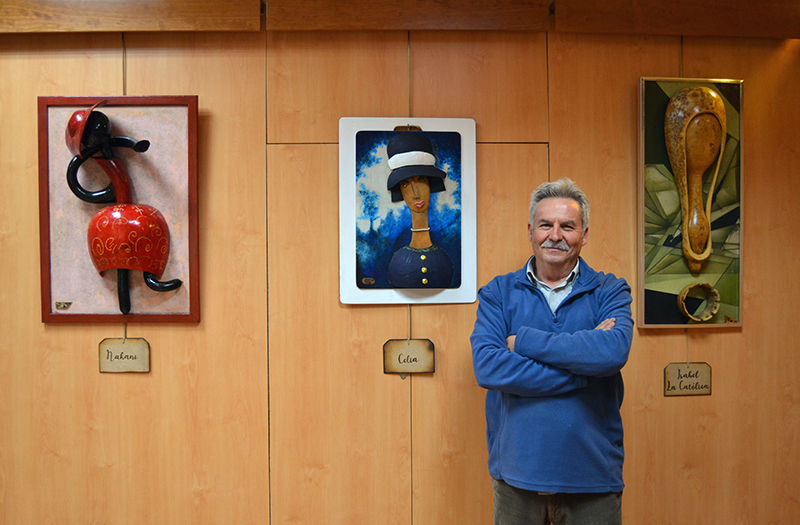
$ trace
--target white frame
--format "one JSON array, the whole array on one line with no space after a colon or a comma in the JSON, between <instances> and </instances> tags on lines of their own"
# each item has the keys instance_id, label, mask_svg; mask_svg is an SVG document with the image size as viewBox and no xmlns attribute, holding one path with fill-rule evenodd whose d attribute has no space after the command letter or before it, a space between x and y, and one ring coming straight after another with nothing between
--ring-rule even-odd
<instances>
[{"instance_id":1,"label":"white frame","mask_svg":"<svg viewBox=\"0 0 800 525\"><path fill-rule=\"evenodd\" d=\"M474 303L477 297L476 241L476 128L474 119L460 118L364 118L342 117L339 123L339 171L340 175L339 194L340 300L343 304L427 304ZM356 170L356 134L363 130L391 130L407 126L417 127L425 131L453 131L461 134L461 284L459 288L430 290L420 289L361 289L356 284Z\"/></svg>"}]
</instances>

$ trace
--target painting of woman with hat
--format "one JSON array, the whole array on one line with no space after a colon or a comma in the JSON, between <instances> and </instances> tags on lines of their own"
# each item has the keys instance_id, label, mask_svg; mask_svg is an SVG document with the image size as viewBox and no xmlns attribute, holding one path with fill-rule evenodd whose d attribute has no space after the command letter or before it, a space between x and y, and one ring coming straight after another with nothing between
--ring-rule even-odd
<instances>
[{"instance_id":1,"label":"painting of woman with hat","mask_svg":"<svg viewBox=\"0 0 800 525\"><path fill-rule=\"evenodd\" d=\"M357 201L356 268L357 286L362 289L402 289L431 290L461 287L461 210L460 201L461 138L458 132L387 131L358 131L357 136Z\"/></svg>"},{"instance_id":2,"label":"painting of woman with hat","mask_svg":"<svg viewBox=\"0 0 800 525\"><path fill-rule=\"evenodd\" d=\"M445 188L446 173L435 165L435 157L431 141L423 133L410 131L396 134L390 140L387 147L388 163L391 172L387 182L387 188L391 193L393 202L404 201L411 213L411 239L409 244L397 250L392 257L388 268L390 285L396 288L447 288L451 286L453 275L453 264L447 252L434 244L431 239L428 212L432 193L443 192Z\"/></svg>"}]
</instances>

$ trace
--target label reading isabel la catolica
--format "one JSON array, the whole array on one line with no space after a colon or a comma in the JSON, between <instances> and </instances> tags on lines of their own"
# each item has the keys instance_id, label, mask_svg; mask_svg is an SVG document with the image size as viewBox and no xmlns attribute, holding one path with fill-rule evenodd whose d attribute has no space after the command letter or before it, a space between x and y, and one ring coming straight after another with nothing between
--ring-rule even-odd
<instances>
[{"instance_id":1,"label":"label reading isabel la catolica","mask_svg":"<svg viewBox=\"0 0 800 525\"><path fill-rule=\"evenodd\" d=\"M696 363L670 363L664 370L664 396L676 396L711 395L711 367L706 363Z\"/></svg>"}]
</instances>

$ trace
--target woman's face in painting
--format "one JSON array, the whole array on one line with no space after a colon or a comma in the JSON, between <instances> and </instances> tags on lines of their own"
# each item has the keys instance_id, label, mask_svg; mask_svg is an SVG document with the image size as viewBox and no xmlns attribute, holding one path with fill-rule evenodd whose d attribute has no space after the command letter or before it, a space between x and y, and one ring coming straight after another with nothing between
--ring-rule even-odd
<instances>
[{"instance_id":1,"label":"woman's face in painting","mask_svg":"<svg viewBox=\"0 0 800 525\"><path fill-rule=\"evenodd\" d=\"M423 213L427 211L430 203L430 185L426 176L415 176L404 180L399 183L404 201L411 211L415 213Z\"/></svg>"}]
</instances>

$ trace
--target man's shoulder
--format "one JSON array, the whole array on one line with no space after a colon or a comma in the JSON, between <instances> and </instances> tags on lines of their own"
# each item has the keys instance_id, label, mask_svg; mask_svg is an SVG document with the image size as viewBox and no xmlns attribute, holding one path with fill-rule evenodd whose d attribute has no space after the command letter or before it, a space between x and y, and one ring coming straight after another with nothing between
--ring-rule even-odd
<instances>
[{"instance_id":1,"label":"man's shoulder","mask_svg":"<svg viewBox=\"0 0 800 525\"><path fill-rule=\"evenodd\" d=\"M585 286L602 288L615 287L620 287L630 289L629 285L625 279L621 277L617 277L614 273L607 273L593 269L582 259L580 259L580 275L579 280Z\"/></svg>"},{"instance_id":2,"label":"man's shoulder","mask_svg":"<svg viewBox=\"0 0 800 525\"><path fill-rule=\"evenodd\" d=\"M523 281L527 280L526 270L527 264L520 269L504 274L497 275L488 282L486 286L499 287L503 288L512 285L518 281Z\"/></svg>"}]
</instances>

